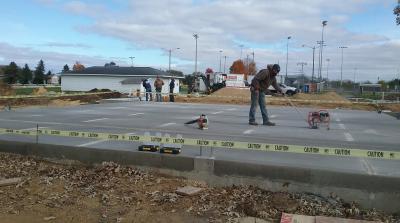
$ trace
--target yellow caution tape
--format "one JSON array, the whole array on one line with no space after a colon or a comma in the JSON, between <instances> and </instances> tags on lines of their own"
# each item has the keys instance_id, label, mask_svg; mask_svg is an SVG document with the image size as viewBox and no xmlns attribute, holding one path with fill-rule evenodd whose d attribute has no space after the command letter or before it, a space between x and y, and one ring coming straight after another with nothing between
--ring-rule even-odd
<instances>
[{"instance_id":1,"label":"yellow caution tape","mask_svg":"<svg viewBox=\"0 0 400 223\"><path fill-rule=\"evenodd\" d=\"M334 156L345 157L350 157L369 158L393 160L400 160L400 152L392 151L370 150L361 149L339 148L312 146L286 145L282 144L276 144L258 143L223 140L212 140L200 139L184 138L164 137L141 135L130 135L105 133L91 132L71 131L44 129L40 130L24 130L4 129L0 128L0 134L15 134L33 136L40 135L44 135L68 137L73 137L110 140L138 142L145 142L173 144L192 146L214 147L230 149L237 149L252 150L274 152L280 152L304 154L310 154Z\"/></svg>"}]
</instances>

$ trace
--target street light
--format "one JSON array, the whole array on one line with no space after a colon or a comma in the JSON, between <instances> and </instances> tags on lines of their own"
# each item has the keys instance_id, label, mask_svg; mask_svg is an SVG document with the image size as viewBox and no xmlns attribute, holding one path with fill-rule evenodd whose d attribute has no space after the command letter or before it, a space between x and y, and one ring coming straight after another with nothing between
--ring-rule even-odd
<instances>
[{"instance_id":1,"label":"street light","mask_svg":"<svg viewBox=\"0 0 400 223\"><path fill-rule=\"evenodd\" d=\"M169 70L168 70L170 73L171 69L171 54L173 50L177 50L181 48L173 48L175 49L170 49L168 50L169 54Z\"/></svg>"},{"instance_id":2,"label":"street light","mask_svg":"<svg viewBox=\"0 0 400 223\"><path fill-rule=\"evenodd\" d=\"M343 72L343 49L349 48L345 46L341 46L339 47L341 50L341 56L342 54L341 59L341 70L340 85L341 89L342 88L342 84L343 78L342 79L343 74L342 76Z\"/></svg>"},{"instance_id":3,"label":"street light","mask_svg":"<svg viewBox=\"0 0 400 223\"><path fill-rule=\"evenodd\" d=\"M226 62L227 56L224 56L224 73L226 73Z\"/></svg>"},{"instance_id":4,"label":"street light","mask_svg":"<svg viewBox=\"0 0 400 223\"><path fill-rule=\"evenodd\" d=\"M195 76L197 73L197 39L199 38L198 34L193 34L194 39L195 37L196 44L195 59Z\"/></svg>"},{"instance_id":5,"label":"street light","mask_svg":"<svg viewBox=\"0 0 400 223\"><path fill-rule=\"evenodd\" d=\"M131 65L133 68L133 59L136 58L132 56L128 58L132 59L131 60Z\"/></svg>"},{"instance_id":6,"label":"street light","mask_svg":"<svg viewBox=\"0 0 400 223\"><path fill-rule=\"evenodd\" d=\"M320 49L319 62L319 66L318 75L320 76L318 76L321 81L322 75L322 70L323 54L322 56L323 52L324 38L324 28L327 24L327 21L322 21L322 34L320 44Z\"/></svg>"},{"instance_id":7,"label":"street light","mask_svg":"<svg viewBox=\"0 0 400 223\"><path fill-rule=\"evenodd\" d=\"M286 65L285 80L285 84L287 81L287 76L288 62L288 49L289 41L291 38L291 36L288 36L287 39L287 52L286 61Z\"/></svg>"},{"instance_id":8,"label":"street light","mask_svg":"<svg viewBox=\"0 0 400 223\"><path fill-rule=\"evenodd\" d=\"M240 59L241 61L242 57L242 53L244 45L242 44L238 46L241 48Z\"/></svg>"},{"instance_id":9,"label":"street light","mask_svg":"<svg viewBox=\"0 0 400 223\"><path fill-rule=\"evenodd\" d=\"M220 53L219 58L219 72L221 72L221 67L222 53L224 51L220 50L219 53Z\"/></svg>"},{"instance_id":10,"label":"street light","mask_svg":"<svg viewBox=\"0 0 400 223\"><path fill-rule=\"evenodd\" d=\"M353 91L355 91L356 82L356 78L357 68L354 68L354 73L353 86Z\"/></svg>"},{"instance_id":11,"label":"street light","mask_svg":"<svg viewBox=\"0 0 400 223\"><path fill-rule=\"evenodd\" d=\"M314 66L315 62L314 63L315 59L315 51L316 47L315 46L311 47L304 44L303 43L302 47L307 47L313 49L313 61L312 72L312 76L311 83L315 82L314 81L314 70L315 64Z\"/></svg>"}]
</instances>

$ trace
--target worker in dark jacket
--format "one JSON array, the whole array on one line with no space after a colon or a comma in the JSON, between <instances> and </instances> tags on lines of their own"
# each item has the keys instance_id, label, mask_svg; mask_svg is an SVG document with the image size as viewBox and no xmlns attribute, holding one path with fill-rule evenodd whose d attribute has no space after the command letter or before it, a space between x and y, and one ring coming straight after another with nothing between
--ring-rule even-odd
<instances>
[{"instance_id":1,"label":"worker in dark jacket","mask_svg":"<svg viewBox=\"0 0 400 223\"><path fill-rule=\"evenodd\" d=\"M146 101L149 101L149 98L151 102L153 99L152 100L152 95L151 91L152 93L151 85L148 79L144 79L142 83L143 86L145 90L146 94Z\"/></svg>"},{"instance_id":2,"label":"worker in dark jacket","mask_svg":"<svg viewBox=\"0 0 400 223\"><path fill-rule=\"evenodd\" d=\"M174 93L175 83L175 79L173 78L171 78L171 80L169 84L169 88L170 88L169 94L170 102L174 102Z\"/></svg>"},{"instance_id":3,"label":"worker in dark jacket","mask_svg":"<svg viewBox=\"0 0 400 223\"><path fill-rule=\"evenodd\" d=\"M257 106L257 102L259 104L263 120L263 125L271 126L275 126L275 123L269 121L269 119L265 104L265 93L269 92L268 88L271 84L278 92L282 93L282 91L278 84L277 85L276 77L280 71L280 66L277 64L267 66L267 69L262 69L256 74L252 80L250 88L251 94L251 105L249 115L249 125L259 125L255 120L255 114Z\"/></svg>"}]
</instances>

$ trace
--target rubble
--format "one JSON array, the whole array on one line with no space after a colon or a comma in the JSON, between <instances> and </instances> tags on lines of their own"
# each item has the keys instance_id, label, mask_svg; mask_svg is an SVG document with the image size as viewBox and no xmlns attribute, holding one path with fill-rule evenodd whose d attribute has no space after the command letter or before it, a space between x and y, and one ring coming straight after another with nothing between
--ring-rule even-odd
<instances>
[{"instance_id":1,"label":"rubble","mask_svg":"<svg viewBox=\"0 0 400 223\"><path fill-rule=\"evenodd\" d=\"M66 222L138 222L159 222L187 222L193 220L192 222L244 222L250 219L260 219L256 222L279 222L282 212L301 215L334 217L361 220L389 222L400 222L400 216L387 214L377 210L364 210L356 203L347 203L333 193L330 197L322 197L317 195L304 193L272 192L250 186L235 186L219 188L208 187L205 183L162 175L152 172L143 171L132 167L124 166L111 162L107 162L94 166L89 166L74 164L61 164L35 159L31 157L0 153L0 178L23 178L20 183L1 187L0 196L0 219L10 219L9 222L25 222L17 219L22 216L33 221L57 221L61 219ZM196 193L190 196L181 195L177 190L184 187L202 189Z\"/></svg>"}]
</instances>

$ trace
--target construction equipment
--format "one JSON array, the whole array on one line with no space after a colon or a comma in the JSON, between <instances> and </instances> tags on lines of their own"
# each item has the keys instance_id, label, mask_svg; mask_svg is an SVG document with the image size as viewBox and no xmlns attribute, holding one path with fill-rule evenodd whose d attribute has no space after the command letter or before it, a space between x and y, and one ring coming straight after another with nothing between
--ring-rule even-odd
<instances>
[{"instance_id":1,"label":"construction equipment","mask_svg":"<svg viewBox=\"0 0 400 223\"><path fill-rule=\"evenodd\" d=\"M198 128L202 130L204 130L208 129L208 126L209 122L207 116L203 114L202 113L198 119L196 119L192 120L185 123L186 124L192 124L196 123L198 124Z\"/></svg>"},{"instance_id":2,"label":"construction equipment","mask_svg":"<svg viewBox=\"0 0 400 223\"><path fill-rule=\"evenodd\" d=\"M318 110L320 111L315 111L309 112L308 117L305 121L306 121L311 129L317 129L319 128L321 124L325 124L327 126L327 130L331 129L330 128L330 115L328 111L326 110ZM297 112L302 118L303 116L297 108L288 97L285 96L289 103Z\"/></svg>"},{"instance_id":3,"label":"construction equipment","mask_svg":"<svg viewBox=\"0 0 400 223\"><path fill-rule=\"evenodd\" d=\"M326 110L321 110L317 111L309 112L308 117L308 123L310 128L313 129L317 129L319 128L321 124L326 124L328 131L330 128L330 115L328 111Z\"/></svg>"}]
</instances>

